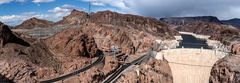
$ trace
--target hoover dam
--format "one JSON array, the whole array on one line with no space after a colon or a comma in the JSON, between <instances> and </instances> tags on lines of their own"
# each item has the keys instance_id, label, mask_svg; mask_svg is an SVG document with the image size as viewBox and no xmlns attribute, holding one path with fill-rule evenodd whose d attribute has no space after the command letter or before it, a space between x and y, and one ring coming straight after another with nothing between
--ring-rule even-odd
<instances>
[{"instance_id":1,"label":"hoover dam","mask_svg":"<svg viewBox=\"0 0 240 83\"><path fill-rule=\"evenodd\" d=\"M171 48L160 51L156 56L156 59L162 60L164 59L168 61L173 75L173 82L176 83L208 83L209 81L210 73L213 66L216 62L218 60L222 58L227 55L228 55L228 52L224 52L216 49L211 49L206 42L206 41L199 40L195 37L199 37L200 36L195 36L191 34L181 34L183 39L178 48Z\"/></svg>"}]
</instances>

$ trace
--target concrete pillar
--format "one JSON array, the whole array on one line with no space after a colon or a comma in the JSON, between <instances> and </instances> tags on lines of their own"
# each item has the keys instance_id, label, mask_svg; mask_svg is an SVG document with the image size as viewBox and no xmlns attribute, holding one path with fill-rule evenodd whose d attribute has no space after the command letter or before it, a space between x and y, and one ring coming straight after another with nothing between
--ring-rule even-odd
<instances>
[{"instance_id":1,"label":"concrete pillar","mask_svg":"<svg viewBox=\"0 0 240 83\"><path fill-rule=\"evenodd\" d=\"M217 49L215 49L214 55L217 56Z\"/></svg>"},{"instance_id":2,"label":"concrete pillar","mask_svg":"<svg viewBox=\"0 0 240 83\"><path fill-rule=\"evenodd\" d=\"M203 47L201 47L200 52L201 54L203 50Z\"/></svg>"},{"instance_id":3,"label":"concrete pillar","mask_svg":"<svg viewBox=\"0 0 240 83\"><path fill-rule=\"evenodd\" d=\"M136 65L135 72L136 70L137 76L138 78L140 75L140 70L139 65Z\"/></svg>"}]
</instances>

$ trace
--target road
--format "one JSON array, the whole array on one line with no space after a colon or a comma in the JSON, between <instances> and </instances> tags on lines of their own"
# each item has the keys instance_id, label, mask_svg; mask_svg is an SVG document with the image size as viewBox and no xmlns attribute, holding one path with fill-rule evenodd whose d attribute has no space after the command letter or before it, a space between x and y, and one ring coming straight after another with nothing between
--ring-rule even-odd
<instances>
[{"instance_id":1,"label":"road","mask_svg":"<svg viewBox=\"0 0 240 83\"><path fill-rule=\"evenodd\" d=\"M134 65L141 64L141 62L145 61L143 60L148 60L151 56L155 56L157 53L153 51L150 51L150 52L133 61L129 63L121 65L115 72L112 73L114 74L112 74L103 81L102 83L112 83L118 79L124 71L128 70L129 69Z\"/></svg>"},{"instance_id":2,"label":"road","mask_svg":"<svg viewBox=\"0 0 240 83\"><path fill-rule=\"evenodd\" d=\"M79 74L82 72L83 72L95 66L96 65L97 65L102 62L104 61L105 57L105 56L102 52L99 56L99 57L96 61L91 64L80 69L75 71L61 76L51 79L40 81L40 83L50 83L62 80L66 79Z\"/></svg>"}]
</instances>

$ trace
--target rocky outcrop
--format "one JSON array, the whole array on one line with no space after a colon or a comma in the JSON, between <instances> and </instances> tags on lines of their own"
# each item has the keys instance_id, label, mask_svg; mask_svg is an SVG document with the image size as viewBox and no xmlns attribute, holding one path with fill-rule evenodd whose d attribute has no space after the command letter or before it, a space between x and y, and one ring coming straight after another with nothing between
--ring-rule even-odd
<instances>
[{"instance_id":1,"label":"rocky outcrop","mask_svg":"<svg viewBox=\"0 0 240 83\"><path fill-rule=\"evenodd\" d=\"M9 28L8 26L3 24L4 23L0 23L0 40L1 44L0 42L0 47L2 47L6 45L8 43L14 43L26 46L30 46L29 43L28 43L23 40L19 38L15 35L13 33Z\"/></svg>"},{"instance_id":2,"label":"rocky outcrop","mask_svg":"<svg viewBox=\"0 0 240 83\"><path fill-rule=\"evenodd\" d=\"M88 21L88 17L89 17L88 13L81 11L76 10L72 10L72 13L71 11L70 15L63 17L63 20L61 20L58 22L53 25L75 25L84 23Z\"/></svg>"},{"instance_id":3,"label":"rocky outcrop","mask_svg":"<svg viewBox=\"0 0 240 83\"><path fill-rule=\"evenodd\" d=\"M129 54L133 54L137 52L143 52L150 49L155 42L155 39L159 39L164 40L170 39L168 40L174 39L174 36L179 34L176 30L170 29L167 24L163 23L156 19L152 18L133 15L116 13L116 12L107 11L103 11L95 13L88 14L82 11L73 10L69 16L64 17L64 19L56 23L56 25L62 25L67 26L71 28L76 28L76 24L81 26L77 26L77 29L78 28L84 32L87 32L91 34L95 37L96 42L101 50L110 52L113 47L117 47L119 50L121 52Z\"/></svg>"},{"instance_id":4,"label":"rocky outcrop","mask_svg":"<svg viewBox=\"0 0 240 83\"><path fill-rule=\"evenodd\" d=\"M225 20L220 21L224 24L226 24L234 26L240 28L240 19L238 18L233 18L235 19Z\"/></svg>"},{"instance_id":5,"label":"rocky outcrop","mask_svg":"<svg viewBox=\"0 0 240 83\"><path fill-rule=\"evenodd\" d=\"M25 21L21 24L15 27L17 29L27 29L42 28L48 28L52 26L53 22L48 21L46 20L38 19L34 17L32 18L31 18Z\"/></svg>"},{"instance_id":6,"label":"rocky outcrop","mask_svg":"<svg viewBox=\"0 0 240 83\"><path fill-rule=\"evenodd\" d=\"M120 14L115 12L107 11L102 11L90 15L91 21L95 23L111 24L116 26L130 27L140 31L143 31L152 35L162 37L166 37L168 39L174 39L174 37L173 36L178 34L177 32L169 28L168 29L168 25L153 18L139 16L126 14Z\"/></svg>"},{"instance_id":7,"label":"rocky outcrop","mask_svg":"<svg viewBox=\"0 0 240 83\"><path fill-rule=\"evenodd\" d=\"M64 19L60 21L55 24L56 25L63 25L67 26L72 25L82 25L82 24L87 22L89 23L104 24L108 24L114 26L130 27L140 31L143 31L149 34L163 38L168 39L174 39L173 35L179 35L178 32L172 29L168 28L168 25L156 19L152 18L139 16L127 14L121 14L116 12L108 11L102 11L95 13L88 14L88 13L81 11L73 10L70 15L67 16L63 18Z\"/></svg>"},{"instance_id":8,"label":"rocky outcrop","mask_svg":"<svg viewBox=\"0 0 240 83\"><path fill-rule=\"evenodd\" d=\"M233 56L228 56L216 62L216 63L213 67L211 71L211 75L209 81L209 83L239 83L240 69L239 71L240 67L240 64L239 66L240 60L239 55L231 55Z\"/></svg>"},{"instance_id":9,"label":"rocky outcrop","mask_svg":"<svg viewBox=\"0 0 240 83\"><path fill-rule=\"evenodd\" d=\"M176 17L162 18L160 20L171 24L178 25L182 25L189 24L202 21L203 22L207 22L221 24L221 22L217 17L211 16L198 16L196 17Z\"/></svg>"},{"instance_id":10,"label":"rocky outcrop","mask_svg":"<svg viewBox=\"0 0 240 83\"><path fill-rule=\"evenodd\" d=\"M240 43L232 45L231 51L233 54L240 55Z\"/></svg>"},{"instance_id":11,"label":"rocky outcrop","mask_svg":"<svg viewBox=\"0 0 240 83\"><path fill-rule=\"evenodd\" d=\"M58 53L62 53L66 55L73 56L78 56L93 57L99 55L99 51L101 51L97 48L97 44L96 44L94 39L92 35L84 32L82 31L78 28L71 28L66 30L65 30L59 33L48 39L47 38L47 42L51 49L55 50Z\"/></svg>"},{"instance_id":12,"label":"rocky outcrop","mask_svg":"<svg viewBox=\"0 0 240 83\"><path fill-rule=\"evenodd\" d=\"M2 46L1 48L0 46L0 74L1 78L7 79L7 81L15 82L20 83L26 83L26 82L30 83L34 83L36 82L36 78L34 77L39 76L34 72L40 67L46 67L54 69L55 71L59 71L59 65L60 63L54 57L53 59L53 54L49 51L45 44L40 41L34 40L36 39L26 38L22 35L17 33L13 33L6 25L3 24L1 25L0 26L1 31L0 29L1 34L0 39Z\"/></svg>"},{"instance_id":13,"label":"rocky outcrop","mask_svg":"<svg viewBox=\"0 0 240 83\"><path fill-rule=\"evenodd\" d=\"M36 75L34 75L36 70L35 69L35 68L27 64L24 61L17 59L13 60L8 60L10 61L4 60L0 60L0 75L4 77L6 79L1 80L3 79L0 79L0 82L8 83L9 82L13 82L24 83L28 82L29 83L33 83L37 82L37 80L34 76Z\"/></svg>"},{"instance_id":14,"label":"rocky outcrop","mask_svg":"<svg viewBox=\"0 0 240 83\"><path fill-rule=\"evenodd\" d=\"M239 31L236 29L228 28L223 28L217 31L212 35L211 36L209 39L221 41L221 43L225 44L226 45L231 45L231 43L236 41L240 38L238 38L239 34Z\"/></svg>"},{"instance_id":15,"label":"rocky outcrop","mask_svg":"<svg viewBox=\"0 0 240 83\"><path fill-rule=\"evenodd\" d=\"M240 50L240 45L238 44L233 44L231 51L233 51L231 52L233 53L228 56L224 57L224 58L217 61L213 67L211 71L211 75L209 81L211 83L239 83L240 73L239 74L240 70L240 64L239 66L240 60L240 56L239 58Z\"/></svg>"},{"instance_id":16,"label":"rocky outcrop","mask_svg":"<svg viewBox=\"0 0 240 83\"><path fill-rule=\"evenodd\" d=\"M222 43L226 43L225 39L226 40L229 40L226 38L231 38L238 35L239 30L235 27L229 25L225 25L220 22L216 17L210 16L205 16L201 17L182 17L164 18L160 19L172 25L172 27L179 31L190 32L197 34L204 35L212 36L210 38L210 39L215 40L221 41Z\"/></svg>"},{"instance_id":17,"label":"rocky outcrop","mask_svg":"<svg viewBox=\"0 0 240 83\"><path fill-rule=\"evenodd\" d=\"M171 71L170 66L169 66L167 61L153 60L154 59L150 60L151 61L147 63L139 66L137 66L131 70L129 70L120 77L117 81L117 82L126 83L152 83L150 82L155 83L173 83L173 79Z\"/></svg>"}]
</instances>

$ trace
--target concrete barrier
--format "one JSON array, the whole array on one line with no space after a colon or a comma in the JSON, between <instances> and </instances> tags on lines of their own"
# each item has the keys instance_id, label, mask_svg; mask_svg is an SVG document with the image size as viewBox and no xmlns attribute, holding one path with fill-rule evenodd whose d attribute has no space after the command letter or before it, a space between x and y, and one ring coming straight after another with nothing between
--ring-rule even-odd
<instances>
[{"instance_id":1,"label":"concrete barrier","mask_svg":"<svg viewBox=\"0 0 240 83\"><path fill-rule=\"evenodd\" d=\"M178 48L176 49L162 50L162 51L157 53L156 58L156 59L163 60L163 58L167 60L169 63L173 75L174 83L208 83L209 78L211 69L215 62L220 59L227 55L228 55L228 53L216 50L207 49L183 48Z\"/></svg>"}]
</instances>

